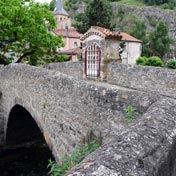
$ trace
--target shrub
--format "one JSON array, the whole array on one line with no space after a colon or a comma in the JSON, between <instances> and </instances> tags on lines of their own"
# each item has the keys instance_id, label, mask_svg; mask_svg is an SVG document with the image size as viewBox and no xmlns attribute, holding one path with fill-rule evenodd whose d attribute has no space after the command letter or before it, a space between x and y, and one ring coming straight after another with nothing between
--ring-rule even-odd
<instances>
[{"instance_id":1,"label":"shrub","mask_svg":"<svg viewBox=\"0 0 176 176\"><path fill-rule=\"evenodd\" d=\"M166 67L174 69L176 69L176 59L168 59L168 61L166 63Z\"/></svg>"},{"instance_id":2,"label":"shrub","mask_svg":"<svg viewBox=\"0 0 176 176\"><path fill-rule=\"evenodd\" d=\"M161 58L160 58L157 56L153 56L151 57L146 59L146 65L149 66L158 66L162 67L163 66L163 62L162 62Z\"/></svg>"},{"instance_id":3,"label":"shrub","mask_svg":"<svg viewBox=\"0 0 176 176\"><path fill-rule=\"evenodd\" d=\"M136 65L146 65L146 62L147 58L145 57L139 57L136 61Z\"/></svg>"}]
</instances>

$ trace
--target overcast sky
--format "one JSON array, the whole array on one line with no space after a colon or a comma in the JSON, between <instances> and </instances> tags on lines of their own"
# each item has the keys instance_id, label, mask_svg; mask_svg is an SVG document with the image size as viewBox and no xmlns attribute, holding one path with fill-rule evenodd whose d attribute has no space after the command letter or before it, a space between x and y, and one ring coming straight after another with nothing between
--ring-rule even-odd
<instances>
[{"instance_id":1,"label":"overcast sky","mask_svg":"<svg viewBox=\"0 0 176 176\"><path fill-rule=\"evenodd\" d=\"M44 3L45 2L50 3L51 0L36 0L34 1Z\"/></svg>"}]
</instances>

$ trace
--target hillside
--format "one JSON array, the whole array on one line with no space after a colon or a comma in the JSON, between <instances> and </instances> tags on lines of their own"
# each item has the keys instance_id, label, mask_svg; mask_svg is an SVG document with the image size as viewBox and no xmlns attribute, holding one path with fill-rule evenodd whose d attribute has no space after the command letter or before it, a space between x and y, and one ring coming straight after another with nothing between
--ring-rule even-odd
<instances>
[{"instance_id":1,"label":"hillside","mask_svg":"<svg viewBox=\"0 0 176 176\"><path fill-rule=\"evenodd\" d=\"M160 21L164 21L167 25L169 29L169 34L176 42L176 10L173 10L163 9L159 7L151 6L147 6L140 2L142 1L127 0L123 0L119 2L111 2L113 9L114 14L114 18L113 22L119 30L128 31L135 20L139 20L144 21L147 27L147 31L149 32L153 31L159 22ZM76 13L77 14L84 11L85 7L86 7L86 3L84 3L88 0L68 0L70 1L65 0L64 3L65 7L73 19Z\"/></svg>"}]
</instances>

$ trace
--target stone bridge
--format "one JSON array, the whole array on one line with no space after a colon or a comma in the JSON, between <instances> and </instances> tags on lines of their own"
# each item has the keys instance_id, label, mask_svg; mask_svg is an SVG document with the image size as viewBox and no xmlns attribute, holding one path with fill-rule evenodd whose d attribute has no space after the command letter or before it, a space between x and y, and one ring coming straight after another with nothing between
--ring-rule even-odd
<instances>
[{"instance_id":1,"label":"stone bridge","mask_svg":"<svg viewBox=\"0 0 176 176\"><path fill-rule=\"evenodd\" d=\"M85 176L89 175L106 176L172 176L176 174L175 160L176 156L176 145L175 141L176 133L176 102L175 97L176 85L176 72L168 69L147 67L141 67L112 63L108 69L109 76L106 83L104 82L87 81L82 79L81 63L64 63L62 64L52 64L43 68L38 68L20 64L13 64L0 68L0 143L3 147L7 142L6 137L8 122L14 109L19 107L29 112L39 127L56 160L58 160L63 153L70 153L75 146L81 145L83 139L91 130L99 138L103 140L103 146L84 160L77 166L70 171L67 175L72 176ZM127 125L124 116L124 110L130 105L136 108L140 115L131 125Z\"/></svg>"}]
</instances>

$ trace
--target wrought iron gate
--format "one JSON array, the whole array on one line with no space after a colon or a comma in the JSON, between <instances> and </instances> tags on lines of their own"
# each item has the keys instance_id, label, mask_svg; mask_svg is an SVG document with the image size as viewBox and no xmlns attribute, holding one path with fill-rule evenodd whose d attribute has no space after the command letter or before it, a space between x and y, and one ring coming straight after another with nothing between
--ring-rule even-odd
<instances>
[{"instance_id":1,"label":"wrought iron gate","mask_svg":"<svg viewBox=\"0 0 176 176\"><path fill-rule=\"evenodd\" d=\"M101 54L101 50L99 46L95 43L93 43L87 47L85 53L85 73L86 77L90 77L95 78L100 76L100 70Z\"/></svg>"}]
</instances>

